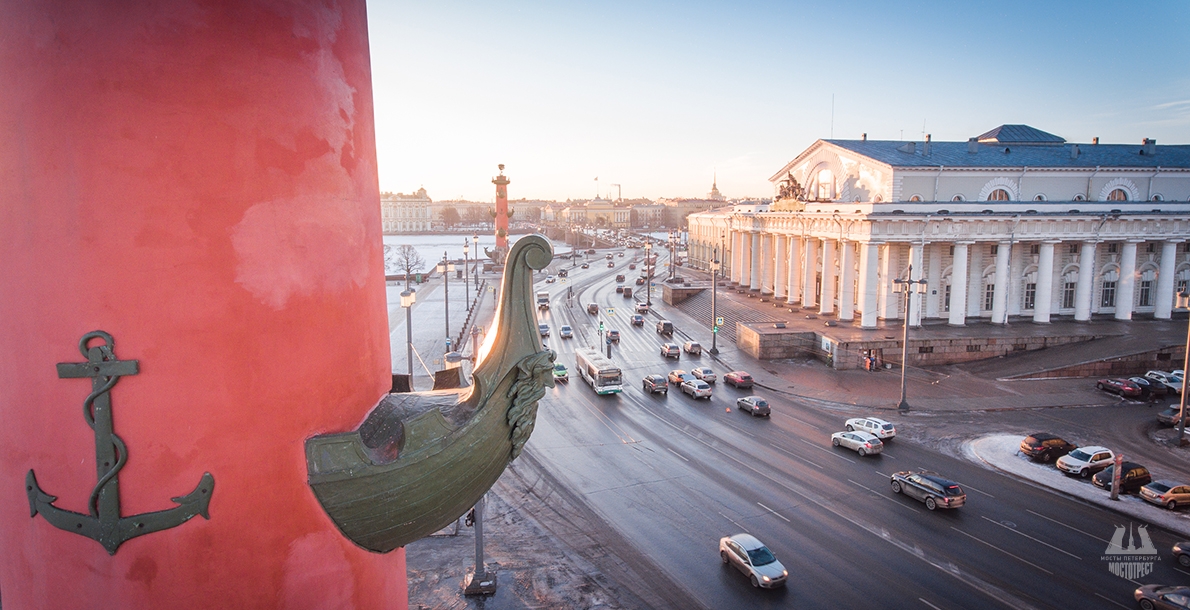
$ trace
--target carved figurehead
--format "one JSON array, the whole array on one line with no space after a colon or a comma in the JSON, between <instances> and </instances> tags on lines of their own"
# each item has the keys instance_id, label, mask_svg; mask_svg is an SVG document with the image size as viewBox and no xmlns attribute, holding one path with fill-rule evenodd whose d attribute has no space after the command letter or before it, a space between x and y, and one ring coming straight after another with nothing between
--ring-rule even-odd
<instances>
[{"instance_id":1,"label":"carved figurehead","mask_svg":"<svg viewBox=\"0 0 1190 610\"><path fill-rule=\"evenodd\" d=\"M552 259L552 250L547 239L535 234L519 239L509 250L493 337L475 368L471 388L388 395L377 404L356 431L312 437L305 443L309 484L326 512L348 538L365 549L385 553L441 529L469 510L520 453L533 430L538 400L544 395L546 386L553 387L552 371L555 354L540 345L532 284L532 271L544 268Z\"/></svg>"}]
</instances>

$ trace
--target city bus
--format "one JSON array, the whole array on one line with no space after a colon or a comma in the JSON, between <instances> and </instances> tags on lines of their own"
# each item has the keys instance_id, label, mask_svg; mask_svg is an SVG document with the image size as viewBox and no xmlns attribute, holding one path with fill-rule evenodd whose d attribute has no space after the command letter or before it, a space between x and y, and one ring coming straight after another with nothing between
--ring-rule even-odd
<instances>
[{"instance_id":1,"label":"city bus","mask_svg":"<svg viewBox=\"0 0 1190 610\"><path fill-rule=\"evenodd\" d=\"M621 392L623 387L621 369L596 348L581 348L576 351L576 368L582 378L593 387L597 394L601 395Z\"/></svg>"}]
</instances>

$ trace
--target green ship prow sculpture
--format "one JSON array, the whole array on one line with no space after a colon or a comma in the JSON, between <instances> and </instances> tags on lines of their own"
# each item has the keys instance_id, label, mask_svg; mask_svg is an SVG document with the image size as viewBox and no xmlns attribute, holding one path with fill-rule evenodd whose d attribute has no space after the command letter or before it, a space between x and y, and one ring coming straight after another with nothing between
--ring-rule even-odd
<instances>
[{"instance_id":1,"label":"green ship prow sculpture","mask_svg":"<svg viewBox=\"0 0 1190 610\"><path fill-rule=\"evenodd\" d=\"M545 268L553 258L550 243L538 234L519 238L508 253L494 331L473 372L473 385L461 389L386 395L355 431L315 436L305 442L308 482L325 511L347 537L362 548L385 553L446 527L466 512L493 486L511 460L518 456L533 429L538 401L553 384L552 368L555 354L541 345L533 293L533 271Z\"/></svg>"}]
</instances>

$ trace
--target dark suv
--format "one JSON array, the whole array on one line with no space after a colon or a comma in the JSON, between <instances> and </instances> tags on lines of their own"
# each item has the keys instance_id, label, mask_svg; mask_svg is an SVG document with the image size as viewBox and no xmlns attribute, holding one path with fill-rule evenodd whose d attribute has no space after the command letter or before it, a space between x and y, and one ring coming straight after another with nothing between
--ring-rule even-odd
<instances>
[{"instance_id":1,"label":"dark suv","mask_svg":"<svg viewBox=\"0 0 1190 610\"><path fill-rule=\"evenodd\" d=\"M1121 466L1120 485L1119 493L1130 493L1135 492L1152 481L1152 477L1147 468L1134 462L1124 461ZM1112 487L1114 465L1108 467L1093 476L1093 484L1110 491Z\"/></svg>"},{"instance_id":2,"label":"dark suv","mask_svg":"<svg viewBox=\"0 0 1190 610\"><path fill-rule=\"evenodd\" d=\"M1076 446L1055 435L1044 432L1038 432L1025 437L1020 444L1020 451L1025 455L1035 461L1044 462L1049 462L1072 451Z\"/></svg>"},{"instance_id":3,"label":"dark suv","mask_svg":"<svg viewBox=\"0 0 1190 610\"><path fill-rule=\"evenodd\" d=\"M668 390L668 382L666 377L661 375L648 375L643 378L642 389L647 393L658 393L667 394Z\"/></svg>"}]
</instances>

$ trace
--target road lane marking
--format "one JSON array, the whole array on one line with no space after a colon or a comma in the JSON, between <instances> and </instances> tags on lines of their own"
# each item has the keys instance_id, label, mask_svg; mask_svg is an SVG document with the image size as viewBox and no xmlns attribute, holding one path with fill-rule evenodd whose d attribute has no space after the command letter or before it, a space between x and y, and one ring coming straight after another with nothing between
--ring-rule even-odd
<instances>
[{"instance_id":1,"label":"road lane marking","mask_svg":"<svg viewBox=\"0 0 1190 610\"><path fill-rule=\"evenodd\" d=\"M972 490L982 494L991 498L995 498L995 496L993 495L978 489L968 484L964 483L960 483L961 486Z\"/></svg>"},{"instance_id":2,"label":"road lane marking","mask_svg":"<svg viewBox=\"0 0 1190 610\"><path fill-rule=\"evenodd\" d=\"M873 471L877 474L883 477L890 478L891 478L891 476L880 472L878 471Z\"/></svg>"},{"instance_id":3,"label":"road lane marking","mask_svg":"<svg viewBox=\"0 0 1190 610\"><path fill-rule=\"evenodd\" d=\"M921 513L916 509L902 503L893 498L886 495L874 489L868 487L851 479L846 479L851 483L867 490L872 493L876 494L878 496L893 502L898 505L908 509L914 512Z\"/></svg>"},{"instance_id":4,"label":"road lane marking","mask_svg":"<svg viewBox=\"0 0 1190 610\"><path fill-rule=\"evenodd\" d=\"M673 450L667 447L666 449L676 456L683 460L684 461L689 462L689 460L680 454Z\"/></svg>"},{"instance_id":5,"label":"road lane marking","mask_svg":"<svg viewBox=\"0 0 1190 610\"><path fill-rule=\"evenodd\" d=\"M983 544L999 551L1052 576L1052 572L1003 549L985 541L973 535L963 531L955 527L951 526L951 529L971 538Z\"/></svg>"},{"instance_id":6,"label":"road lane marking","mask_svg":"<svg viewBox=\"0 0 1190 610\"><path fill-rule=\"evenodd\" d=\"M1081 561L1081 557L1075 555L1060 548L1024 533L993 520L981 514L981 518L1010 531L1051 548Z\"/></svg>"},{"instance_id":7,"label":"road lane marking","mask_svg":"<svg viewBox=\"0 0 1190 610\"><path fill-rule=\"evenodd\" d=\"M1025 509L1030 513L1054 523L1083 534L1094 539L1110 544L1110 541L1091 534L1062 522L1045 516L1030 509Z\"/></svg>"},{"instance_id":8,"label":"road lane marking","mask_svg":"<svg viewBox=\"0 0 1190 610\"><path fill-rule=\"evenodd\" d=\"M1106 597L1098 593L1093 593L1098 597L1105 600L1110 602L1115 605L1124 608L1130 608L1130 606L1127 606L1116 601Z\"/></svg>"},{"instance_id":9,"label":"road lane marking","mask_svg":"<svg viewBox=\"0 0 1190 610\"><path fill-rule=\"evenodd\" d=\"M778 513L772 509L757 501L757 505L763 508L774 515L789 523L790 521L789 519Z\"/></svg>"},{"instance_id":10,"label":"road lane marking","mask_svg":"<svg viewBox=\"0 0 1190 610\"><path fill-rule=\"evenodd\" d=\"M935 610L941 610L939 607L929 602L923 598L919 598L919 602L920 601L927 606Z\"/></svg>"},{"instance_id":11,"label":"road lane marking","mask_svg":"<svg viewBox=\"0 0 1190 610\"><path fill-rule=\"evenodd\" d=\"M798 439L810 446L825 452L836 457L847 461L851 463L857 463L851 459L838 454L833 449L833 447L829 449L820 446L804 439Z\"/></svg>"},{"instance_id":12,"label":"road lane marking","mask_svg":"<svg viewBox=\"0 0 1190 610\"><path fill-rule=\"evenodd\" d=\"M769 443L769 445L791 457L804 461L820 469L824 469L821 465L802 457L795 454L773 443Z\"/></svg>"},{"instance_id":13,"label":"road lane marking","mask_svg":"<svg viewBox=\"0 0 1190 610\"><path fill-rule=\"evenodd\" d=\"M1190 575L1190 572L1183 570L1180 569L1175 567L1174 569L1185 574Z\"/></svg>"},{"instance_id":14,"label":"road lane marking","mask_svg":"<svg viewBox=\"0 0 1190 610\"><path fill-rule=\"evenodd\" d=\"M883 457L894 460L897 459L896 457L883 451L879 454Z\"/></svg>"},{"instance_id":15,"label":"road lane marking","mask_svg":"<svg viewBox=\"0 0 1190 610\"><path fill-rule=\"evenodd\" d=\"M732 523L744 533L749 533L747 529L741 524L719 511L718 514Z\"/></svg>"}]
</instances>

